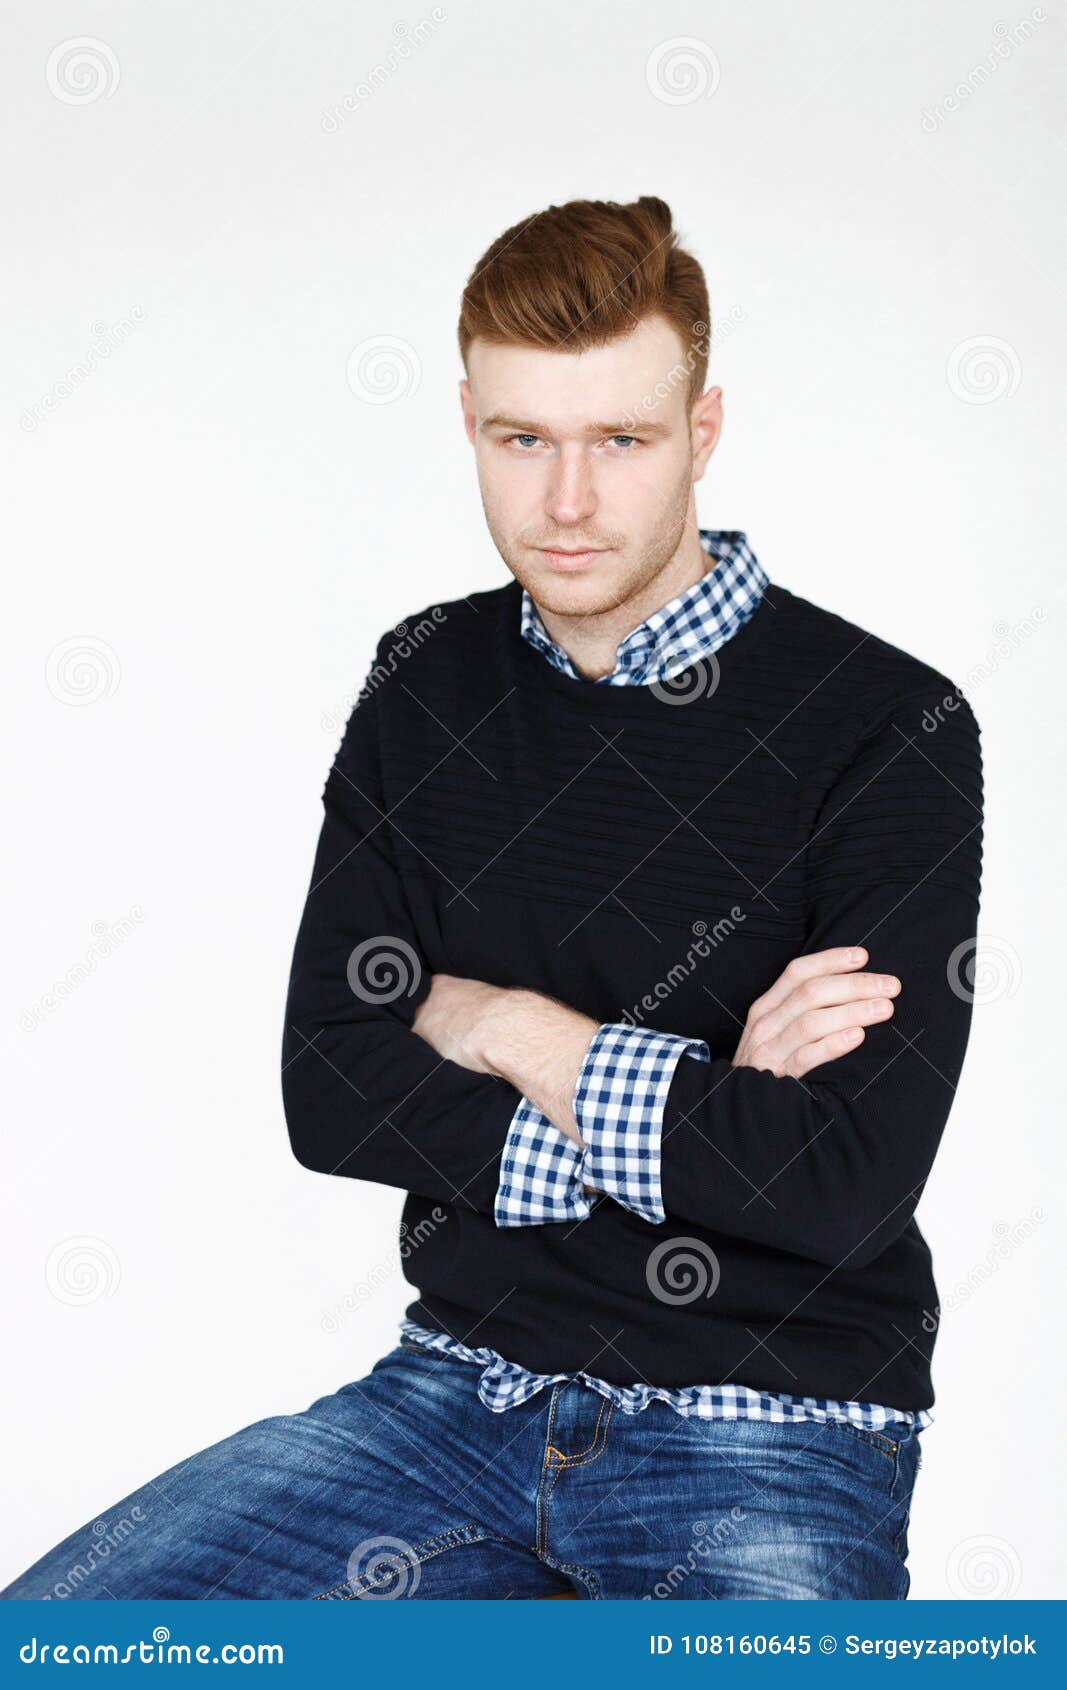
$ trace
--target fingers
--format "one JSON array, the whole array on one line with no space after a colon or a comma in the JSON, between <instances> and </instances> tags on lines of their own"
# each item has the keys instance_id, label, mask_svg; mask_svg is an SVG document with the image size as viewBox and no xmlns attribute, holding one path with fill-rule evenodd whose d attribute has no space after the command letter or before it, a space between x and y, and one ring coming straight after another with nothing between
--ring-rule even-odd
<instances>
[{"instance_id":1,"label":"fingers","mask_svg":"<svg viewBox=\"0 0 1067 1690\"><path fill-rule=\"evenodd\" d=\"M776 1072L797 1073L839 1055L859 1041L841 1042L840 1036L863 1026L888 1020L894 1011L890 997L866 996L844 1003L806 1010L788 1019L773 1032L761 1032L762 1023L753 1028L747 1056L748 1065L773 1068ZM801 1055L807 1065L798 1071L793 1064ZM815 1049L831 1054L810 1055Z\"/></svg>"},{"instance_id":2,"label":"fingers","mask_svg":"<svg viewBox=\"0 0 1067 1690\"><path fill-rule=\"evenodd\" d=\"M897 976L858 971L867 954L863 947L844 947L793 959L771 989L752 1005L734 1063L798 1077L825 1062L836 1059L863 1041L863 1027L890 1019L894 1008L892 999L902 990Z\"/></svg>"},{"instance_id":3,"label":"fingers","mask_svg":"<svg viewBox=\"0 0 1067 1690\"><path fill-rule=\"evenodd\" d=\"M827 976L841 976L861 967L869 958L864 946L834 948L794 958L770 988L750 1006L749 1019L760 1017L776 1009L800 986L811 980Z\"/></svg>"},{"instance_id":4,"label":"fingers","mask_svg":"<svg viewBox=\"0 0 1067 1690\"><path fill-rule=\"evenodd\" d=\"M862 1027L851 1027L833 1033L821 1039L802 1046L791 1054L781 1072L792 1077L801 1078L820 1065L836 1059L857 1047L866 1036Z\"/></svg>"},{"instance_id":5,"label":"fingers","mask_svg":"<svg viewBox=\"0 0 1067 1690\"><path fill-rule=\"evenodd\" d=\"M853 1024L865 1016L856 1013L856 1006L875 998L894 998L899 992L902 984L896 976L864 972L860 974L811 976L802 983L775 1009L749 1019L750 1031L758 1043L769 1044L782 1035L790 1039L789 1049L795 1049L799 1041L792 1031L795 1023L805 1019L817 1029L817 1036L832 1030L840 1023L832 1020L810 1021L817 1011L844 1005L850 1012L841 1025Z\"/></svg>"}]
</instances>

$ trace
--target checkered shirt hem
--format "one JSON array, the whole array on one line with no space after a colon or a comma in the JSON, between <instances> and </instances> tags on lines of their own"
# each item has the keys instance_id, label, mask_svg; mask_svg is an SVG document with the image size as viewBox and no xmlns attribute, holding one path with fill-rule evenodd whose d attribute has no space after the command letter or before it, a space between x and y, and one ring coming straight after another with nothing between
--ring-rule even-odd
<instances>
[{"instance_id":1,"label":"checkered shirt hem","mask_svg":"<svg viewBox=\"0 0 1067 1690\"><path fill-rule=\"evenodd\" d=\"M876 1404L770 1393L735 1384L697 1385L677 1388L657 1387L642 1382L619 1387L581 1371L539 1375L508 1361L491 1348L471 1348L439 1331L405 1319L400 1336L415 1344L482 1368L477 1394L485 1408L500 1414L532 1398L547 1386L574 1379L599 1393L628 1415L640 1413L654 1401L661 1401L681 1415L707 1419L757 1419L783 1423L793 1421L844 1421L868 1430L879 1430L896 1423L914 1424L920 1431L933 1421L929 1410L907 1411Z\"/></svg>"}]
</instances>

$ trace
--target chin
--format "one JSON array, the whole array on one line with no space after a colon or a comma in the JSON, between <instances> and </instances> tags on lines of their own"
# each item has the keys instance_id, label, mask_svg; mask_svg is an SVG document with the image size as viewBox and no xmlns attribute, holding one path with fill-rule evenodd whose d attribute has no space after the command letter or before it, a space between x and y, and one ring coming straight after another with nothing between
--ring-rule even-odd
<instances>
[{"instance_id":1,"label":"chin","mask_svg":"<svg viewBox=\"0 0 1067 1690\"><path fill-rule=\"evenodd\" d=\"M615 607L618 597L604 581L598 581L561 578L555 575L543 575L539 573L536 579L526 584L536 602L550 612L560 615L581 616L596 615Z\"/></svg>"}]
</instances>

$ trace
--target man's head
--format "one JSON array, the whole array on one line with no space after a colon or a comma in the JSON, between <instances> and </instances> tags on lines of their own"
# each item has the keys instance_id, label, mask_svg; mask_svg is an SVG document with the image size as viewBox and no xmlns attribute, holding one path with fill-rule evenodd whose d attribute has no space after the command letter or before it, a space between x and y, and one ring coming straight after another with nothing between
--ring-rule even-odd
<instances>
[{"instance_id":1,"label":"man's head","mask_svg":"<svg viewBox=\"0 0 1067 1690\"><path fill-rule=\"evenodd\" d=\"M710 334L708 294L701 266L678 246L669 208L662 200L646 196L629 205L584 200L552 207L502 234L479 260L465 288L458 337L467 377L460 385L466 428L475 449L483 505L492 538L511 571L541 607L562 617L597 617L642 596L664 569L686 567L675 560L700 555L693 486L701 477L721 427L721 389L704 392Z\"/></svg>"}]
</instances>

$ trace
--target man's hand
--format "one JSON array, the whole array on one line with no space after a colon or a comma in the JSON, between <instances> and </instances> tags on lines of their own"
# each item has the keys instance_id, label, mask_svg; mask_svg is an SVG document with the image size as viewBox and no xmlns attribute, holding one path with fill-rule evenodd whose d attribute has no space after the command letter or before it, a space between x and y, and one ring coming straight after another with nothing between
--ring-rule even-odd
<instances>
[{"instance_id":1,"label":"man's hand","mask_svg":"<svg viewBox=\"0 0 1067 1690\"><path fill-rule=\"evenodd\" d=\"M471 1070L507 1079L559 1129L581 1146L582 1142L573 1110L573 1093L588 1047L599 1023L553 998L520 988L500 988L475 980L436 973L432 975L430 992L416 1010L412 1029L442 1056Z\"/></svg>"},{"instance_id":2,"label":"man's hand","mask_svg":"<svg viewBox=\"0 0 1067 1690\"><path fill-rule=\"evenodd\" d=\"M791 961L771 988L751 1005L732 1065L772 1071L775 1075L799 1078L821 1064L841 1056L863 1041L865 1025L888 1020L894 1011L891 999L902 989L896 976L853 972L869 958L863 947L833 949L796 958Z\"/></svg>"}]
</instances>

